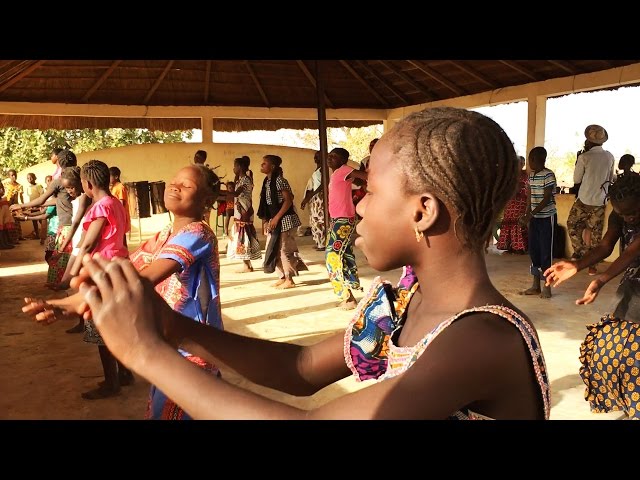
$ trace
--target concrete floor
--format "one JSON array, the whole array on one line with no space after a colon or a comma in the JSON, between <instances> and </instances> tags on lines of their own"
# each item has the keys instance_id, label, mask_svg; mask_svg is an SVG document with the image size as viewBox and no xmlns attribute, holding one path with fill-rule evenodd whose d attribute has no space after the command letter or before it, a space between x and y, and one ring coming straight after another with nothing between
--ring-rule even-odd
<instances>
[{"instance_id":1,"label":"concrete floor","mask_svg":"<svg viewBox=\"0 0 640 480\"><path fill-rule=\"evenodd\" d=\"M91 402L80 400L79 392L93 387L103 375L95 348L83 343L78 335L67 335L63 331L71 325L39 326L19 312L23 296L52 296L42 285L46 270L39 241L25 241L15 250L0 253L0 301L3 306L3 320L0 324L0 381L4 392L0 399L0 419L140 419L144 413L148 385L141 379L132 387L127 387L118 398ZM517 293L529 286L528 256L505 255L490 249L486 260L492 280L500 291L530 317L538 330L551 382L551 419L617 419L622 413L591 414L584 398L584 386L579 376L579 346L586 333L586 325L598 320L610 304L617 280L606 286L594 305L576 306L573 301L581 296L591 278L584 271L554 291L553 299L521 296ZM296 279L299 285L295 289L284 292L269 287L275 277L266 275L260 270L247 274L234 273L240 262L230 262L221 254L221 294L225 327L228 331L279 341L290 341L302 344L313 343L345 328L351 314L337 309L324 266L323 253L312 250L311 237L298 238L302 256L311 268ZM296 398L253 385L231 372L226 372L224 378L273 398L306 408L323 403L346 391L364 387L350 378L329 387L309 398ZM368 266L361 254L356 252L362 283L366 290L377 273ZM389 280L396 281L400 271L384 274ZM220 239L222 248L226 240Z\"/></svg>"}]
</instances>

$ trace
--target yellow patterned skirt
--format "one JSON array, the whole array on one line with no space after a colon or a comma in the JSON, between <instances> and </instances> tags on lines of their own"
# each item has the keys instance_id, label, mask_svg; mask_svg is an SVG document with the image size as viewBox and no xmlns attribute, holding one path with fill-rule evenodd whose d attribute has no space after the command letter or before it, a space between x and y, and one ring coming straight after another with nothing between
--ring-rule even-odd
<instances>
[{"instance_id":1,"label":"yellow patterned skirt","mask_svg":"<svg viewBox=\"0 0 640 480\"><path fill-rule=\"evenodd\" d=\"M640 419L640 340L638 331L640 324L616 318L611 315L604 315L599 322L587 326L589 332L580 347L580 360L582 364L580 374L586 386L585 399L590 403L591 411L600 413L615 411L624 411L630 419Z\"/></svg>"}]
</instances>

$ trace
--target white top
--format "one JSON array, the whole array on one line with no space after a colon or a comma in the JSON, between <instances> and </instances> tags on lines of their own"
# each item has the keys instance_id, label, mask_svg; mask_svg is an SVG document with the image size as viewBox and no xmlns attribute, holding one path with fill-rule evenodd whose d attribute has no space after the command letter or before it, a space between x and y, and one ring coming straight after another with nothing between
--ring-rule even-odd
<instances>
[{"instance_id":1,"label":"white top","mask_svg":"<svg viewBox=\"0 0 640 480\"><path fill-rule=\"evenodd\" d=\"M593 206L603 206L605 202L605 191L601 188L604 182L612 181L614 177L614 168L615 160L613 155L599 146L594 146L590 150L579 155L575 166L574 175L574 183L581 183L578 196L578 199L586 205Z\"/></svg>"},{"instance_id":2,"label":"white top","mask_svg":"<svg viewBox=\"0 0 640 480\"><path fill-rule=\"evenodd\" d=\"M316 169L311 176L306 186L305 190L308 191L315 191L321 184L321 171L320 169Z\"/></svg>"},{"instance_id":3,"label":"white top","mask_svg":"<svg viewBox=\"0 0 640 480\"><path fill-rule=\"evenodd\" d=\"M72 255L79 255L79 244L83 230L81 223L76 230L72 238L72 249L73 247ZM80 200L83 195L80 195L71 201L72 207L72 224L76 217L77 213L79 209L80 204Z\"/></svg>"}]
</instances>

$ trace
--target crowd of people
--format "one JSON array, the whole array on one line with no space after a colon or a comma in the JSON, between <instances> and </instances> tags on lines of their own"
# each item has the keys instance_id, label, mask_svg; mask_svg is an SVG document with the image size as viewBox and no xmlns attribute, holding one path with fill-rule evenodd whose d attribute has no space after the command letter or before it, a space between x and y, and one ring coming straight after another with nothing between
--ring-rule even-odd
<instances>
[{"instance_id":1,"label":"crowd of people","mask_svg":"<svg viewBox=\"0 0 640 480\"><path fill-rule=\"evenodd\" d=\"M223 331L218 239L208 224L213 207L232 212L222 231L228 237L226 258L242 262L239 273L253 272L259 259L265 274L276 273L275 289L296 288L295 278L308 268L297 245L296 232L302 223L279 155L267 154L261 160L262 181L257 210L253 204L254 177L248 155L234 159L233 180L225 182L206 163L207 151L197 151L193 163L178 170L166 188L164 200L173 222L130 253L125 243L130 224L126 193L118 168L93 159L80 167L70 149L54 151L51 158L57 168L47 189L29 188L26 203L16 185L2 202L23 221L57 220L56 233L47 235L48 284L53 288L74 290L67 298L51 300L27 298L23 311L46 325L62 318L79 320L69 332L83 331L85 341L98 345L105 380L82 396L89 400L113 397L138 374L152 383L146 419L231 418L548 419L551 406L548 375L538 335L528 316L493 287L484 258L498 218L502 217L497 249L530 255L533 285L522 294L551 298L551 290L582 269L594 269L622 239L622 255L592 281L578 305L594 302L602 285L623 274L611 312L590 327L580 352L582 376L593 411L623 410L629 418L640 418L640 357L636 337L640 311L640 177L632 171L634 160L629 154L620 159L621 174L615 176L612 155L601 147L608 137L602 126L590 125L585 132L585 147L577 159L574 180L580 187L568 221L574 256L553 264L553 237L557 222L555 174L545 166L547 153L543 146L533 147L526 158L518 157L508 136L496 122L477 112L441 106L410 114L369 146L370 153L357 169L349 166L350 152L334 147L324 160L318 151L313 157L316 167L305 188L299 209L309 208L314 250L324 251L326 272L340 308L355 312L345 331L311 346L265 341ZM371 385L307 411L253 393L224 381L225 366L261 386L305 397L350 375ZM382 273L402 267L403 275L395 285L378 277L364 294L353 247L359 247L370 266ZM6 218L0 231L0 248L10 248L20 231ZM601 238L606 199L613 207L606 234ZM331 170L325 200L321 172L324 161ZM261 221L264 252L254 222L256 215ZM463 176L471 169L477 177L471 182ZM590 229L590 245L584 243L584 229Z\"/></svg>"}]
</instances>

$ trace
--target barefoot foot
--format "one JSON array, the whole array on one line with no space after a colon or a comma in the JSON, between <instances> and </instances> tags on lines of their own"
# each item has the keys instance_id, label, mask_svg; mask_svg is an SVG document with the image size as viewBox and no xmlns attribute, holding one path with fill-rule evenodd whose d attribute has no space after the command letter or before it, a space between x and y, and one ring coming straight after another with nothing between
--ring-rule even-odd
<instances>
[{"instance_id":1,"label":"barefoot foot","mask_svg":"<svg viewBox=\"0 0 640 480\"><path fill-rule=\"evenodd\" d=\"M284 283L285 283L285 279L280 279L272 284L270 285L273 287L278 287Z\"/></svg>"},{"instance_id":2,"label":"barefoot foot","mask_svg":"<svg viewBox=\"0 0 640 480\"><path fill-rule=\"evenodd\" d=\"M290 279L285 279L281 284L276 287L278 289L286 289L293 288L297 285Z\"/></svg>"},{"instance_id":3,"label":"barefoot foot","mask_svg":"<svg viewBox=\"0 0 640 480\"><path fill-rule=\"evenodd\" d=\"M337 307L343 310L351 310L356 308L358 303L354 300L356 299L350 300L349 299L342 302Z\"/></svg>"}]
</instances>

